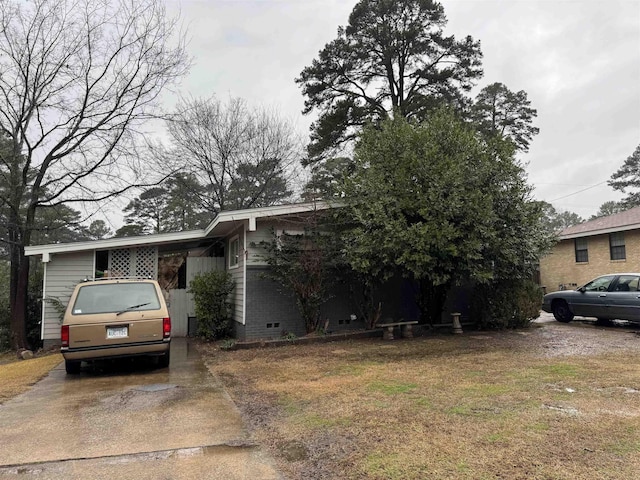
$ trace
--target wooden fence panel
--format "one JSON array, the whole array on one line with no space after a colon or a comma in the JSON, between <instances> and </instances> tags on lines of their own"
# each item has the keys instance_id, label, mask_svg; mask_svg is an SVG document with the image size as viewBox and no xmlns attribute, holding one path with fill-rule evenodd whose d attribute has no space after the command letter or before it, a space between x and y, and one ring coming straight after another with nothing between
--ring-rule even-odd
<instances>
[{"instance_id":1,"label":"wooden fence panel","mask_svg":"<svg viewBox=\"0 0 640 480\"><path fill-rule=\"evenodd\" d=\"M170 301L169 309L172 323L172 336L177 337L185 337L188 333L188 327L189 309L193 304L192 294L188 293L186 289L175 289L170 291L169 297Z\"/></svg>"},{"instance_id":2,"label":"wooden fence panel","mask_svg":"<svg viewBox=\"0 0 640 480\"><path fill-rule=\"evenodd\" d=\"M195 317L195 311L193 299L193 294L187 293L187 289L174 289L169 292L170 305L169 308L172 321L172 336L179 337L184 337L188 335L188 321L189 317ZM214 270L225 270L225 259L221 257L187 257L187 287L196 275L208 272Z\"/></svg>"}]
</instances>

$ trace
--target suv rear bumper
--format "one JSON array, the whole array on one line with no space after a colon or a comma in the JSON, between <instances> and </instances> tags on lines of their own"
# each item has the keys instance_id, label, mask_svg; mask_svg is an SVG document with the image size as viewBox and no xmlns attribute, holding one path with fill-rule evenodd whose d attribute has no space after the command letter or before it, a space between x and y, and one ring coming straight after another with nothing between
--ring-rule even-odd
<instances>
[{"instance_id":1,"label":"suv rear bumper","mask_svg":"<svg viewBox=\"0 0 640 480\"><path fill-rule=\"evenodd\" d=\"M141 355L162 355L168 353L170 349L170 339L157 342L150 342L112 346L77 348L64 347L60 349L65 360L94 360L108 358L127 357Z\"/></svg>"}]
</instances>

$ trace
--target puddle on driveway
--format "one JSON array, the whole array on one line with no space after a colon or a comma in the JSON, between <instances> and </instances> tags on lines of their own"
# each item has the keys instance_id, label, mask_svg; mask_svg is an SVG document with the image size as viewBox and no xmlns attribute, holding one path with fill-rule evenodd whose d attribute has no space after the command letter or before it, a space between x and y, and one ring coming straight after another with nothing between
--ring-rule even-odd
<instances>
[{"instance_id":1,"label":"puddle on driveway","mask_svg":"<svg viewBox=\"0 0 640 480\"><path fill-rule=\"evenodd\" d=\"M145 410L162 406L167 407L176 402L184 399L188 396L186 389L170 384L153 384L151 385L141 385L100 399L98 404L94 408L101 410L117 410L120 414L125 410L133 411L140 410Z\"/></svg>"}]
</instances>

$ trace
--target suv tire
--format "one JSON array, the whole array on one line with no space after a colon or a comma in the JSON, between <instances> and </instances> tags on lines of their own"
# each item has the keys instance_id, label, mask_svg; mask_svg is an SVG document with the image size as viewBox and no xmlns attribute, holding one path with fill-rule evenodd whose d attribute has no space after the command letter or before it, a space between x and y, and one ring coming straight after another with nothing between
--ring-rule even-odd
<instances>
[{"instance_id":1,"label":"suv tire","mask_svg":"<svg viewBox=\"0 0 640 480\"><path fill-rule=\"evenodd\" d=\"M81 361L67 360L65 360L65 365L66 373L69 374L79 374L81 369Z\"/></svg>"},{"instance_id":2,"label":"suv tire","mask_svg":"<svg viewBox=\"0 0 640 480\"><path fill-rule=\"evenodd\" d=\"M170 350L163 355L158 358L158 367L161 368L165 368L169 367L170 361Z\"/></svg>"}]
</instances>

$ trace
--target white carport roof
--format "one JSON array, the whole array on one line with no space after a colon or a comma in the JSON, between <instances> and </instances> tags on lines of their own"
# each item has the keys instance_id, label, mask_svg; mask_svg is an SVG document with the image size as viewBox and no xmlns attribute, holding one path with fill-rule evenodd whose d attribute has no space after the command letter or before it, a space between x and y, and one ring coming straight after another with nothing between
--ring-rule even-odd
<instances>
[{"instance_id":1,"label":"white carport roof","mask_svg":"<svg viewBox=\"0 0 640 480\"><path fill-rule=\"evenodd\" d=\"M119 249L147 245L163 245L185 243L201 240L208 238L225 237L238 227L240 223L249 221L249 230L255 230L257 219L292 215L326 209L330 206L324 202L302 203L220 212L205 229L130 237L125 237L91 241L32 246L25 247L25 254L29 256L42 255L45 262L49 260L50 254L95 250Z\"/></svg>"}]
</instances>

